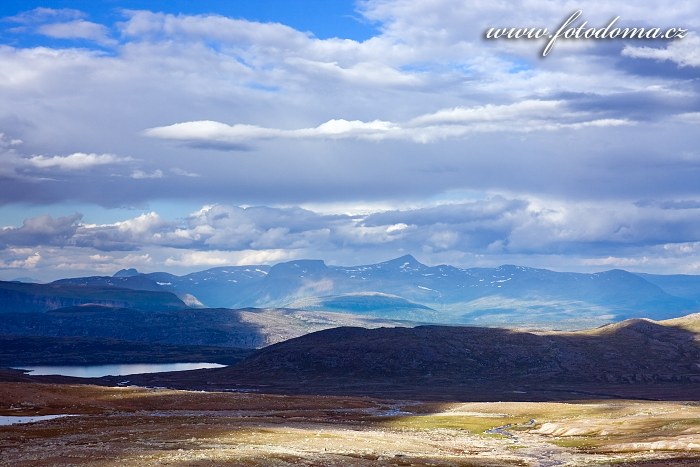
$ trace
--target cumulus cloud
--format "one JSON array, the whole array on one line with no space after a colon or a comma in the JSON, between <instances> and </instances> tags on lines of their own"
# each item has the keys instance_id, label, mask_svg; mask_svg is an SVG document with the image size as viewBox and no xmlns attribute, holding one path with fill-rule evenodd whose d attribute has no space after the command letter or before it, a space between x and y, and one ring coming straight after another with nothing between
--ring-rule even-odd
<instances>
[{"instance_id":1,"label":"cumulus cloud","mask_svg":"<svg viewBox=\"0 0 700 467\"><path fill-rule=\"evenodd\" d=\"M40 7L3 19L8 22L20 25L10 30L15 33L23 33L30 32L56 39L74 39L91 41L101 45L116 45L116 41L110 37L110 30L107 26L86 20L87 15L79 10L67 8L60 9Z\"/></svg>"},{"instance_id":2,"label":"cumulus cloud","mask_svg":"<svg viewBox=\"0 0 700 467\"><path fill-rule=\"evenodd\" d=\"M597 258L611 256L613 251L637 251L641 248L671 248L667 245L690 245L700 236L700 223L684 211L700 209L689 204L684 210L670 209L655 204L613 203L573 203L564 201L496 196L485 199L398 210L373 212L364 215L324 214L302 208L248 207L217 205L205 206L181 221L167 221L154 211L111 224L82 224L80 214L55 219L49 216L41 216L25 220L21 227L5 227L0 233L0 241L7 247L66 246L105 252L160 249L173 249L181 252L168 256L166 265L221 265L255 257L272 261L276 258L315 256L312 252L346 252L386 248L393 251L433 253L518 255L525 254L555 255L564 252Z\"/></svg>"},{"instance_id":3,"label":"cumulus cloud","mask_svg":"<svg viewBox=\"0 0 700 467\"><path fill-rule=\"evenodd\" d=\"M643 47L627 45L622 51L623 55L634 58L650 59L660 61L670 61L677 64L680 67L700 67L700 37L696 34L691 34L681 40L677 40L662 48L650 47Z\"/></svg>"},{"instance_id":4,"label":"cumulus cloud","mask_svg":"<svg viewBox=\"0 0 700 467\"><path fill-rule=\"evenodd\" d=\"M60 245L64 244L72 239L79 227L79 222L82 218L81 214L76 213L72 215L63 217L55 218L49 215L44 215L31 218L25 219L20 227L3 227L0 231L0 247L15 246Z\"/></svg>"},{"instance_id":5,"label":"cumulus cloud","mask_svg":"<svg viewBox=\"0 0 700 467\"><path fill-rule=\"evenodd\" d=\"M58 23L44 24L37 29L38 33L54 38L63 39L83 39L90 40L103 45L112 45L116 44L116 40L109 38L109 31L107 27L103 25L87 21L80 19L71 21Z\"/></svg>"},{"instance_id":6,"label":"cumulus cloud","mask_svg":"<svg viewBox=\"0 0 700 467\"><path fill-rule=\"evenodd\" d=\"M460 266L496 265L508 262L549 267L594 269L618 267L647 270L672 268L692 273L695 262L700 266L700 217L688 214L700 210L699 203L684 202L683 209L670 208L662 201L641 203L577 202L519 197L493 196L488 198L393 210L378 209L362 214L322 213L296 207L242 207L226 205L206 205L183 219L168 221L156 212L149 212L111 224L91 224L83 222L80 214L62 217L39 216L25 220L21 226L3 228L0 232L0 268L41 267L51 268L60 263L62 267L111 273L115 265L147 266L151 270L188 271L215 266L270 263L299 258L322 258L332 263L351 265L411 253L431 264L443 262Z\"/></svg>"},{"instance_id":7,"label":"cumulus cloud","mask_svg":"<svg viewBox=\"0 0 700 467\"><path fill-rule=\"evenodd\" d=\"M169 267L204 268L220 266L228 266L266 264L280 262L294 258L294 253L283 250L263 250L223 251L215 250L213 251L191 251L179 252L165 259L163 264Z\"/></svg>"},{"instance_id":8,"label":"cumulus cloud","mask_svg":"<svg viewBox=\"0 0 700 467\"><path fill-rule=\"evenodd\" d=\"M173 224L164 220L156 212L148 212L133 218L109 224L82 224L68 244L76 246L95 249L101 251L124 251L137 250L149 245L157 245L162 241L162 237L172 228Z\"/></svg>"},{"instance_id":9,"label":"cumulus cloud","mask_svg":"<svg viewBox=\"0 0 700 467\"><path fill-rule=\"evenodd\" d=\"M483 132L530 132L534 131L629 125L633 121L617 118L604 118L585 112L568 109L565 102L532 100L506 105L490 105L467 108L461 107L440 110L433 113L419 116L405 123L399 123L377 120L366 122L355 120L333 119L312 128L287 130L243 124L230 125L212 121L196 121L179 123L145 130L143 134L153 137L193 143L223 143L220 147L212 144L211 148L231 149L254 140L275 139L354 139L375 141L399 139L422 143L428 143L440 139L461 137L470 133Z\"/></svg>"},{"instance_id":10,"label":"cumulus cloud","mask_svg":"<svg viewBox=\"0 0 700 467\"><path fill-rule=\"evenodd\" d=\"M201 15L178 15L140 10L127 10L128 19L122 26L122 33L129 37L154 39L160 38L201 39L210 40L214 39L225 43L238 44L245 46L256 45L273 49L295 49L308 43L311 39L308 34L296 30L288 26L277 23L265 23L229 18L217 14Z\"/></svg>"},{"instance_id":11,"label":"cumulus cloud","mask_svg":"<svg viewBox=\"0 0 700 467\"><path fill-rule=\"evenodd\" d=\"M9 259L0 260L0 268L15 269L23 270L30 269L35 269L40 263L42 259L41 254L37 251L31 251L27 252L20 249L14 249L9 251Z\"/></svg>"},{"instance_id":12,"label":"cumulus cloud","mask_svg":"<svg viewBox=\"0 0 700 467\"><path fill-rule=\"evenodd\" d=\"M378 121L367 122L357 121L349 121L342 119L333 119L313 128L306 128L294 130L286 130L242 124L230 125L212 121L199 121L179 123L163 127L157 127L145 130L144 134L152 137L190 142L207 142L231 144L241 144L252 140L280 138L320 138L335 139L352 138L374 140L384 139L391 136L392 132L400 129L390 122Z\"/></svg>"},{"instance_id":13,"label":"cumulus cloud","mask_svg":"<svg viewBox=\"0 0 700 467\"><path fill-rule=\"evenodd\" d=\"M77 170L83 170L98 166L119 164L132 161L130 157L119 157L111 154L79 153L75 153L67 156L47 156L39 155L30 157L26 161L28 166L40 169Z\"/></svg>"},{"instance_id":14,"label":"cumulus cloud","mask_svg":"<svg viewBox=\"0 0 700 467\"><path fill-rule=\"evenodd\" d=\"M124 21L110 26L121 41L109 55L98 50L43 47L0 47L0 66L6 79L0 90L0 120L16 138L31 142L33 154L74 154L82 148L108 148L95 154L128 154L135 159L123 169L118 190L109 164L93 179L75 183L60 165L43 169L41 186L12 182L0 201L42 202L65 199L109 205L146 203L152 199L238 200L247 204L331 201L387 200L436 195L443 189L512 190L543 195L642 197L643 180L654 179L655 189L670 197L689 183L688 172L663 175L643 159L637 175L623 183L611 175L629 154L650 149L651 139L668 142L663 154L669 158L696 145L686 132L693 124L672 117L696 112L700 98L691 81L650 76L617 59L620 51L596 42L586 45L586 58L564 52L537 62L527 58L533 51L513 55L506 44L485 44L481 37L484 23L551 24L562 19L561 5L533 1L521 10L478 2L466 8L458 1L433 2L372 1L361 4L361 12L378 25L379 34L363 42L344 38L320 39L282 24L249 21L214 15L192 15L129 11ZM633 22L645 18L652 7L588 2L584 10L590 22L606 19L614 12ZM690 2L654 18L673 25L699 8ZM212 161L204 149L246 150L250 157ZM180 174L177 184L143 184L143 180ZM85 15L53 15L50 24L86 20ZM600 147L600 142L625 140L628 148ZM306 169L294 179L286 176L302 164ZM164 148L161 139L183 143ZM599 153L602 167L588 162ZM526 154L528 167L522 168L519 154ZM628 130L641 122L658 125ZM562 147L568 152L565 159L555 155Z\"/></svg>"},{"instance_id":15,"label":"cumulus cloud","mask_svg":"<svg viewBox=\"0 0 700 467\"><path fill-rule=\"evenodd\" d=\"M297 212L304 220L300 222L289 214L296 211L274 208L241 208L217 206L195 214L185 229L192 233L187 236L192 239L199 235L198 241L202 248L220 248L227 244L229 248L291 249L358 248L388 244L410 251L430 249L445 250L450 248L470 252L484 251L495 243L501 244L501 252L553 254L563 251L604 252L614 245L621 248L687 242L700 233L700 225L682 212L663 210L656 208L641 209L631 204L587 204L531 199L510 199L497 196L483 200L396 211L377 212L365 216L323 215L307 210Z\"/></svg>"}]
</instances>

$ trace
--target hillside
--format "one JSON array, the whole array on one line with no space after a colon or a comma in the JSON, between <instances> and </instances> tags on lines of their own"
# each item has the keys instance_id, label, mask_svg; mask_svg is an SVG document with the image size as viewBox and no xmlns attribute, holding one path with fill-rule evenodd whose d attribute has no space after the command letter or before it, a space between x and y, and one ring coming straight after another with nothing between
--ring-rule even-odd
<instances>
[{"instance_id":1,"label":"hillside","mask_svg":"<svg viewBox=\"0 0 700 467\"><path fill-rule=\"evenodd\" d=\"M392 295L373 292L353 293L338 295L306 298L297 300L289 304L289 308L311 311L325 311L350 313L361 315L374 316L389 319L409 320L423 322L434 322L440 320L440 313L435 310L423 305L411 302L405 299Z\"/></svg>"},{"instance_id":2,"label":"hillside","mask_svg":"<svg viewBox=\"0 0 700 467\"><path fill-rule=\"evenodd\" d=\"M445 394L454 397L499 398L503 400L574 396L581 398L583 394L612 397L666 397L669 392L696 399L700 391L700 313L680 319L663 322L632 320L582 332L524 332L501 329L467 327L421 326L413 328L336 328L310 334L261 349L236 366L159 378L159 384L187 387L232 388L263 388L267 391L314 393L383 395L402 395L406 397L433 397ZM205 386L197 386L204 380L208 381Z\"/></svg>"},{"instance_id":3,"label":"hillside","mask_svg":"<svg viewBox=\"0 0 700 467\"><path fill-rule=\"evenodd\" d=\"M123 288L102 284L87 285L66 283L41 284L0 281L0 313L15 312L23 313L42 312L67 307L89 305L147 310L172 310L186 308L186 304L171 292L163 290L150 290Z\"/></svg>"},{"instance_id":4,"label":"hillside","mask_svg":"<svg viewBox=\"0 0 700 467\"><path fill-rule=\"evenodd\" d=\"M79 306L53 310L43 313L3 313L0 322L0 336L84 337L110 339L155 344L210 346L251 349L261 347L312 332L339 326L357 326L370 327L412 325L408 323L343 314L280 309L189 309L156 311L98 306Z\"/></svg>"},{"instance_id":5,"label":"hillside","mask_svg":"<svg viewBox=\"0 0 700 467\"><path fill-rule=\"evenodd\" d=\"M698 334L685 328L646 320L631 320L590 331L563 333L532 333L490 328L427 326L411 328L383 328L379 329L339 328L315 333L268 347L243 362L235 371L249 375L273 375L277 378L294 375L311 378L348 376L370 379L388 377L410 380L447 378L460 381L506 381L515 379L539 381L594 382L700 382L700 346L693 340ZM696 325L700 320L700 314L695 314L689 324Z\"/></svg>"}]
</instances>

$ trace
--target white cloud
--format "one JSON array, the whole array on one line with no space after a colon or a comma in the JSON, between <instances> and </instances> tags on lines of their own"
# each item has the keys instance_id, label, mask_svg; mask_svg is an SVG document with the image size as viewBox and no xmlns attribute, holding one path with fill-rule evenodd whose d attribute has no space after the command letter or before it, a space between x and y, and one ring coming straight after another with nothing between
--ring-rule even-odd
<instances>
[{"instance_id":1,"label":"white cloud","mask_svg":"<svg viewBox=\"0 0 700 467\"><path fill-rule=\"evenodd\" d=\"M242 207L221 205L207 206L178 221L167 221L154 211L111 224L89 224L80 222L81 214L54 219L48 215L26 219L21 227L6 227L0 231L0 242L16 247L49 245L93 248L102 251L122 251L131 249L172 248L209 253L201 255L182 256L181 260L219 261L216 255L222 252L282 251L298 256L304 252L375 248L393 245L405 251L417 251L426 246L434 252L454 249L466 253L491 250L502 253L521 254L529 253L550 254L564 249L571 252L590 252L597 258L600 252L614 245L620 250L640 248L661 247L670 255L673 251L669 245L694 245L700 224L690 213L700 210L700 203L685 201L682 210L666 203L580 202L535 198L507 198L496 196L485 199L456 203L445 203L401 210L378 211L363 215L323 214L298 208Z\"/></svg>"},{"instance_id":2,"label":"white cloud","mask_svg":"<svg viewBox=\"0 0 700 467\"><path fill-rule=\"evenodd\" d=\"M164 261L164 265L170 267L211 267L231 265L269 264L290 259L293 255L286 251L280 250L244 251L239 252L221 251L194 251L180 252L176 255L168 258Z\"/></svg>"},{"instance_id":3,"label":"white cloud","mask_svg":"<svg viewBox=\"0 0 700 467\"><path fill-rule=\"evenodd\" d=\"M132 161L130 157L121 157L111 154L79 153L75 153L67 156L48 156L38 155L25 159L28 165L38 169L80 170L83 170L98 166L120 164Z\"/></svg>"},{"instance_id":4,"label":"white cloud","mask_svg":"<svg viewBox=\"0 0 700 467\"><path fill-rule=\"evenodd\" d=\"M6 21L23 24L33 24L49 20L73 20L85 18L86 14L80 10L65 8L60 9L43 7L39 7L32 10L27 11L11 17L5 18Z\"/></svg>"},{"instance_id":5,"label":"white cloud","mask_svg":"<svg viewBox=\"0 0 700 467\"><path fill-rule=\"evenodd\" d=\"M180 253L177 258L172 257L165 260L164 265L169 267L176 266L184 266L188 267L197 266L204 266L208 267L230 265L231 260L226 253L224 253L217 251L194 251Z\"/></svg>"},{"instance_id":6,"label":"white cloud","mask_svg":"<svg viewBox=\"0 0 700 467\"><path fill-rule=\"evenodd\" d=\"M582 264L590 266L594 266L613 267L617 268L624 267L636 267L648 265L651 259L645 256L638 258L628 258L607 256L609 257L585 259L581 261Z\"/></svg>"},{"instance_id":7,"label":"white cloud","mask_svg":"<svg viewBox=\"0 0 700 467\"><path fill-rule=\"evenodd\" d=\"M164 177L163 170L157 169L149 173L139 169L135 169L132 173L130 177L133 179L159 179Z\"/></svg>"},{"instance_id":8,"label":"white cloud","mask_svg":"<svg viewBox=\"0 0 700 467\"><path fill-rule=\"evenodd\" d=\"M92 254L94 255L89 255L89 259L98 262L104 262L111 261L113 258L111 256L100 254Z\"/></svg>"},{"instance_id":9,"label":"white cloud","mask_svg":"<svg viewBox=\"0 0 700 467\"><path fill-rule=\"evenodd\" d=\"M630 125L633 121L617 118L599 118L589 112L570 110L564 101L551 101L532 100L506 105L491 105L472 107L457 107L419 116L405 123L376 120L367 122L357 120L333 119L314 127L288 130L243 124L230 125L213 121L198 121L178 123L167 126L150 128L143 132L147 136L172 140L199 143L209 142L216 143L244 144L255 140L276 139L352 139L376 141L389 140L403 140L425 143L448 138L459 138L471 133L496 132L526 132Z\"/></svg>"},{"instance_id":10,"label":"white cloud","mask_svg":"<svg viewBox=\"0 0 700 467\"><path fill-rule=\"evenodd\" d=\"M199 174L195 172L190 172L184 169L179 168L175 167L170 169L170 172L174 174L175 175L186 177L201 177L201 174Z\"/></svg>"},{"instance_id":11,"label":"white cloud","mask_svg":"<svg viewBox=\"0 0 700 467\"><path fill-rule=\"evenodd\" d=\"M11 269L35 269L40 262L42 258L39 252L36 252L24 259L17 259L5 264L4 267Z\"/></svg>"},{"instance_id":12,"label":"white cloud","mask_svg":"<svg viewBox=\"0 0 700 467\"><path fill-rule=\"evenodd\" d=\"M135 253L121 254L117 253L105 254L88 254L84 249L68 247L60 250L46 250L45 254L49 256L44 262L47 263L47 268L63 271L74 271L73 275L111 275L120 269L129 268L133 267L141 271L148 271L153 267L155 262L153 256L149 253ZM163 263L160 263L155 266L160 269ZM67 274L63 273L62 275L56 277L64 278Z\"/></svg>"},{"instance_id":13,"label":"white cloud","mask_svg":"<svg viewBox=\"0 0 700 467\"><path fill-rule=\"evenodd\" d=\"M490 198L454 203L434 204L394 211L378 210L365 215L322 214L296 208L205 206L185 219L167 221L154 211L111 224L79 223L80 215L55 219L43 215L26 220L21 227L8 227L0 231L0 268L32 267L39 269L67 271L74 270L112 273L117 266L147 266L151 270L185 271L214 266L273 263L298 258L322 258L331 263L352 265L407 253L423 254L429 263L445 262L459 266L521 264L563 269L578 267L589 269L615 267L637 270L674 270L690 272L695 262L700 265L699 217L692 214L700 210L700 202L685 201L681 208L667 203L577 202L537 198L518 199L495 196Z\"/></svg>"},{"instance_id":14,"label":"white cloud","mask_svg":"<svg viewBox=\"0 0 700 467\"><path fill-rule=\"evenodd\" d=\"M237 258L233 265L243 265L266 264L272 264L293 259L298 256L293 252L282 250L264 250L260 251L243 251L239 253Z\"/></svg>"},{"instance_id":15,"label":"white cloud","mask_svg":"<svg viewBox=\"0 0 700 467\"><path fill-rule=\"evenodd\" d=\"M459 240L459 233L455 231L451 230L438 230L430 235L429 239L429 243L432 248L438 250L449 250L456 247Z\"/></svg>"},{"instance_id":16,"label":"white cloud","mask_svg":"<svg viewBox=\"0 0 700 467\"><path fill-rule=\"evenodd\" d=\"M508 105L497 105L491 104L469 108L463 107L458 107L440 110L434 113L424 115L414 118L411 123L417 126L448 124L459 124L478 123L488 121L509 121L527 118L547 119L566 110L566 103L562 101L551 101L529 100Z\"/></svg>"},{"instance_id":17,"label":"white cloud","mask_svg":"<svg viewBox=\"0 0 700 467\"><path fill-rule=\"evenodd\" d=\"M343 138L374 139L382 139L397 128L389 122L378 121L366 122L335 119L326 122L316 127L293 130L285 130L244 124L228 125L223 123L211 121L199 121L179 123L167 126L148 129L144 131L147 136L191 142L204 141L231 143L244 143L252 140L280 138L321 138L338 139Z\"/></svg>"},{"instance_id":18,"label":"white cloud","mask_svg":"<svg viewBox=\"0 0 700 467\"><path fill-rule=\"evenodd\" d=\"M150 213L145 213L129 220L118 222L112 225L122 232L128 232L136 235L140 235L157 231L168 224L155 212L148 212Z\"/></svg>"},{"instance_id":19,"label":"white cloud","mask_svg":"<svg viewBox=\"0 0 700 467\"><path fill-rule=\"evenodd\" d=\"M71 21L65 22L44 24L37 29L38 33L54 38L63 39L84 39L93 41L103 45L115 45L116 41L110 38L108 28L103 25L79 19Z\"/></svg>"},{"instance_id":20,"label":"white cloud","mask_svg":"<svg viewBox=\"0 0 700 467\"><path fill-rule=\"evenodd\" d=\"M660 61L670 61L675 63L680 67L700 67L700 37L696 34L690 34L686 37L672 42L667 46L663 48L648 47L644 46L643 47L628 45L623 49L622 54L629 57L636 58L650 59Z\"/></svg>"},{"instance_id":21,"label":"white cloud","mask_svg":"<svg viewBox=\"0 0 700 467\"><path fill-rule=\"evenodd\" d=\"M49 215L42 215L25 219L20 227L6 227L0 228L0 248L6 245L20 246L51 245L55 244L60 245L70 241L79 228L82 215L77 213L69 216L54 218Z\"/></svg>"},{"instance_id":22,"label":"white cloud","mask_svg":"<svg viewBox=\"0 0 700 467\"><path fill-rule=\"evenodd\" d=\"M295 49L305 45L312 40L308 35L285 25L277 23L265 23L229 18L218 15L176 15L139 10L124 12L130 17L122 26L122 33L127 36L138 38L171 37L183 40L195 40L199 39L218 40L228 44L248 46L253 45L274 50L281 49Z\"/></svg>"},{"instance_id":23,"label":"white cloud","mask_svg":"<svg viewBox=\"0 0 700 467\"><path fill-rule=\"evenodd\" d=\"M292 65L309 73L318 74L357 85L370 87L375 86L416 86L424 83L420 76L412 73L403 72L393 67L381 62L363 62L344 67L335 62L324 62L298 58L287 60L287 63Z\"/></svg>"}]
</instances>

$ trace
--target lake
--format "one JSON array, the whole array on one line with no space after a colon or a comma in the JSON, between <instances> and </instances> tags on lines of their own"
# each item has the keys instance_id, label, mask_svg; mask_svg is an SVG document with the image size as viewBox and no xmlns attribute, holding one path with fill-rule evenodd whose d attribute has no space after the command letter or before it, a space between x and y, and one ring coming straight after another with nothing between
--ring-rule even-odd
<instances>
[{"instance_id":1,"label":"lake","mask_svg":"<svg viewBox=\"0 0 700 467\"><path fill-rule=\"evenodd\" d=\"M0 426L7 426L11 425L20 424L32 423L45 420L50 420L63 417L71 416L73 415L46 415L42 416L0 416Z\"/></svg>"},{"instance_id":2,"label":"lake","mask_svg":"<svg viewBox=\"0 0 700 467\"><path fill-rule=\"evenodd\" d=\"M45 375L57 375L90 378L108 376L118 376L134 374L181 371L210 368L220 368L227 365L212 363L176 363L158 364L140 363L138 364L122 364L63 366L18 366L13 368L19 369L28 370L32 376Z\"/></svg>"}]
</instances>

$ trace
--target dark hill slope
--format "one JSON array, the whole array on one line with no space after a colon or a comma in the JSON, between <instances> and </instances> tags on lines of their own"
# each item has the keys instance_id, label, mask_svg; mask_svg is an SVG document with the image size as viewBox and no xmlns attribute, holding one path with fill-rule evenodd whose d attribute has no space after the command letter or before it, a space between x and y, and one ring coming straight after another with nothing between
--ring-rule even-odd
<instances>
[{"instance_id":1,"label":"dark hill slope","mask_svg":"<svg viewBox=\"0 0 700 467\"><path fill-rule=\"evenodd\" d=\"M173 310L187 308L184 302L168 291L157 291L137 290L101 285L49 284L42 284L11 282L0 281L0 312L43 312L55 309L74 306L91 305L139 309L144 310Z\"/></svg>"},{"instance_id":2,"label":"dark hill slope","mask_svg":"<svg viewBox=\"0 0 700 467\"><path fill-rule=\"evenodd\" d=\"M588 331L533 333L487 328L430 326L411 328L338 328L314 333L264 348L236 366L211 372L207 379L218 385L249 385L317 392L377 393L418 391L422 396L443 387L461 387L463 391L512 388L517 393L523 388L587 388L594 391L613 386L645 386L681 385L696 398L700 397L700 336L697 331L700 313L683 319L667 322L632 320Z\"/></svg>"},{"instance_id":3,"label":"dark hill slope","mask_svg":"<svg viewBox=\"0 0 700 467\"><path fill-rule=\"evenodd\" d=\"M85 337L103 339L116 339L136 342L196 346L214 346L244 348L257 348L318 330L341 326L360 326L369 327L411 325L411 323L336 313L275 309L241 309L237 310L219 309L140 310L92 305L85 305L52 310L42 313L1 313L0 318L0 335L15 336L68 337ZM0 345L0 357L3 349Z\"/></svg>"},{"instance_id":4,"label":"dark hill slope","mask_svg":"<svg viewBox=\"0 0 700 467\"><path fill-rule=\"evenodd\" d=\"M156 311L149 311L93 305L63 308L42 313L5 313L0 322L0 335L16 336L69 337L83 337L120 340L154 344L218 346L222 347L251 348L263 346L266 342L256 326L242 321L240 310L214 309L191 309Z\"/></svg>"}]
</instances>

